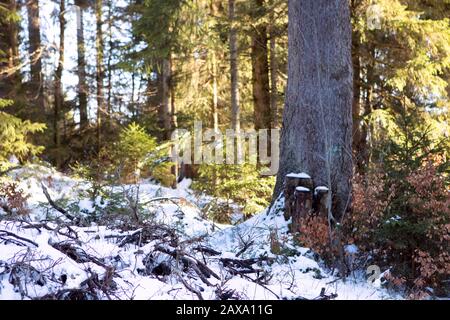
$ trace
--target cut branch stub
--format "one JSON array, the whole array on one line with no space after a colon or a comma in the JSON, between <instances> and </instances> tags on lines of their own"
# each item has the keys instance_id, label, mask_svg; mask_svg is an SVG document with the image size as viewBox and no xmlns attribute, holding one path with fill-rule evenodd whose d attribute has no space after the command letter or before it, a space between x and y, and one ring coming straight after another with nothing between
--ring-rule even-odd
<instances>
[{"instance_id":1,"label":"cut branch stub","mask_svg":"<svg viewBox=\"0 0 450 320\"><path fill-rule=\"evenodd\" d=\"M297 230L300 224L300 220L307 217L311 213L313 200L311 189L302 186L298 186L295 190L294 196L295 200L292 215L292 227L294 231Z\"/></svg>"},{"instance_id":2,"label":"cut branch stub","mask_svg":"<svg viewBox=\"0 0 450 320\"><path fill-rule=\"evenodd\" d=\"M329 188L324 186L319 186L315 188L314 195L314 199L313 210L317 213L322 217L328 217L328 213L329 199L330 195Z\"/></svg>"},{"instance_id":3,"label":"cut branch stub","mask_svg":"<svg viewBox=\"0 0 450 320\"><path fill-rule=\"evenodd\" d=\"M308 189L312 191L313 183L311 178L308 174L304 173L291 173L285 176L285 188L284 192L285 198L285 219L287 220L293 216L295 204L296 201L295 196L296 188L300 186Z\"/></svg>"}]
</instances>

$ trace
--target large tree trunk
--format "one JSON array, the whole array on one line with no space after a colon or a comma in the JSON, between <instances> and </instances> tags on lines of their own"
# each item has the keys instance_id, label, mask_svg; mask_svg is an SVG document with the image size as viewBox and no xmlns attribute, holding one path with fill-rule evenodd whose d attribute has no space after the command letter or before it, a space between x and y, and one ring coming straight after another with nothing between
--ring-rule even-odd
<instances>
[{"instance_id":1,"label":"large tree trunk","mask_svg":"<svg viewBox=\"0 0 450 320\"><path fill-rule=\"evenodd\" d=\"M270 98L269 70L268 53L268 49L267 45L268 41L267 32L267 25L263 23L259 23L256 27L252 35L251 53L252 69L252 81L254 110L254 122L256 130L263 129L270 129L272 120ZM264 0L255 0L255 4L260 8L263 8Z\"/></svg>"},{"instance_id":2,"label":"large tree trunk","mask_svg":"<svg viewBox=\"0 0 450 320\"><path fill-rule=\"evenodd\" d=\"M352 83L353 79L351 53L351 27L348 0L308 0L298 1L290 0L289 5L289 30L288 81L281 139L281 150L280 169L278 173L274 199L280 194L286 173L306 171L313 179L316 186L321 185L329 187L331 192L330 214L338 221L349 206L351 198L352 158Z\"/></svg>"},{"instance_id":3,"label":"large tree trunk","mask_svg":"<svg viewBox=\"0 0 450 320\"><path fill-rule=\"evenodd\" d=\"M240 132L240 111L239 82L238 59L238 51L237 36L237 32L235 24L235 0L229 0L228 2L230 30L229 33L230 59L231 91L231 101L232 123L232 127L236 132Z\"/></svg>"},{"instance_id":4,"label":"large tree trunk","mask_svg":"<svg viewBox=\"0 0 450 320\"><path fill-rule=\"evenodd\" d=\"M56 69L54 84L54 119L53 123L54 135L54 141L56 152L56 165L58 168L61 162L59 154L60 154L61 139L60 130L60 125L61 113L63 109L63 101L62 76L64 65L65 33L65 29L66 21L64 16L65 12L65 0L60 0L59 21L60 30L59 55L57 70Z\"/></svg>"},{"instance_id":5,"label":"large tree trunk","mask_svg":"<svg viewBox=\"0 0 450 320\"><path fill-rule=\"evenodd\" d=\"M41 115L45 108L44 87L44 82L42 68L42 51L40 29L39 0L28 0L26 4L28 15L28 24L29 46L29 52L31 64L30 68L31 76L31 81L30 81L33 100Z\"/></svg>"},{"instance_id":6,"label":"large tree trunk","mask_svg":"<svg viewBox=\"0 0 450 320\"><path fill-rule=\"evenodd\" d=\"M103 0L96 0L95 4L96 26L96 49L97 53L96 58L96 77L97 99L97 151L100 152L102 143L101 141L102 129L102 119L105 112L106 112L104 95L103 90L104 73L103 66L104 44L102 27L103 23L102 16L102 8Z\"/></svg>"},{"instance_id":7,"label":"large tree trunk","mask_svg":"<svg viewBox=\"0 0 450 320\"><path fill-rule=\"evenodd\" d=\"M83 10L82 1L75 1L75 3L78 7L77 14L77 49L78 53L77 60L78 87L78 98L80 117L80 129L83 130L88 126L88 111L87 104L88 90L86 82L86 65L85 50L84 29L84 25Z\"/></svg>"}]
</instances>

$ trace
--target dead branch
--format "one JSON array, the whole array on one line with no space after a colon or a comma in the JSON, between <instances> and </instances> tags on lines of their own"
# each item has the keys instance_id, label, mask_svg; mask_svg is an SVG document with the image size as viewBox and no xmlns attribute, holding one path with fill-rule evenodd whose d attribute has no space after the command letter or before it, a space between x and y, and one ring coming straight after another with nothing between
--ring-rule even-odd
<instances>
[{"instance_id":1,"label":"dead branch","mask_svg":"<svg viewBox=\"0 0 450 320\"><path fill-rule=\"evenodd\" d=\"M7 241L11 239L7 239L3 238L4 235L15 238L22 241L26 242L35 246L35 247L39 247L39 245L35 242L31 240L25 238L17 235L11 232L4 230L0 230L0 238Z\"/></svg>"},{"instance_id":2,"label":"dead branch","mask_svg":"<svg viewBox=\"0 0 450 320\"><path fill-rule=\"evenodd\" d=\"M56 210L61 213L67 218L72 221L76 220L75 219L72 215L68 213L68 211L62 208L55 203L52 199L45 185L41 182L41 185L43 192L47 199L50 205Z\"/></svg>"},{"instance_id":3,"label":"dead branch","mask_svg":"<svg viewBox=\"0 0 450 320\"><path fill-rule=\"evenodd\" d=\"M201 252L207 254L211 256L216 256L221 255L221 252L219 252L211 248L204 246L198 245L200 246L198 246L192 249L195 251Z\"/></svg>"},{"instance_id":4,"label":"dead branch","mask_svg":"<svg viewBox=\"0 0 450 320\"><path fill-rule=\"evenodd\" d=\"M220 280L219 276L202 262L188 255L180 250L171 250L165 247L159 245L155 247L155 250L169 255L175 259L181 260L184 265L191 268L199 277L203 282L209 286L213 285L207 280L212 276L216 278L216 279Z\"/></svg>"},{"instance_id":5,"label":"dead branch","mask_svg":"<svg viewBox=\"0 0 450 320\"><path fill-rule=\"evenodd\" d=\"M194 288L190 285L187 282L182 276L179 276L180 281L181 281L186 288L186 289L195 294L196 294L199 299L200 300L204 300L204 299L201 294L200 291Z\"/></svg>"}]
</instances>

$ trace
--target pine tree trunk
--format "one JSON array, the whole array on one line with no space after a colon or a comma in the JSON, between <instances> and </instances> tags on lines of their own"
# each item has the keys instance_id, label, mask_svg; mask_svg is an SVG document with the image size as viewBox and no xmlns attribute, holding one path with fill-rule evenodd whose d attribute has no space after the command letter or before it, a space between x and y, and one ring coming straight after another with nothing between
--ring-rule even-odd
<instances>
[{"instance_id":1,"label":"pine tree trunk","mask_svg":"<svg viewBox=\"0 0 450 320\"><path fill-rule=\"evenodd\" d=\"M103 83L104 79L103 60L104 48L104 44L102 28L103 23L102 18L102 8L103 0L96 0L95 6L96 22L96 49L97 53L96 58L96 76L97 98L97 151L100 152L102 143L101 139L102 131L102 119L105 112L106 112L104 102Z\"/></svg>"},{"instance_id":2,"label":"pine tree trunk","mask_svg":"<svg viewBox=\"0 0 450 320\"><path fill-rule=\"evenodd\" d=\"M171 67L170 58L165 58L167 59L163 59L162 66L162 94L161 113L163 127L162 128L164 131L164 136L166 140L170 137L171 123L171 97L170 99L171 91L170 85L171 77Z\"/></svg>"},{"instance_id":3,"label":"pine tree trunk","mask_svg":"<svg viewBox=\"0 0 450 320\"><path fill-rule=\"evenodd\" d=\"M2 84L0 88L0 96L3 97L14 99L15 96L21 81L19 66L19 56L18 33L18 22L11 19L0 19L0 80ZM17 4L15 0L0 0L0 6L7 8L7 15L17 15Z\"/></svg>"},{"instance_id":4,"label":"pine tree trunk","mask_svg":"<svg viewBox=\"0 0 450 320\"><path fill-rule=\"evenodd\" d=\"M238 52L237 35L237 31L235 25L235 0L228 0L229 10L229 19L230 27L229 36L230 56L231 90L231 101L232 123L232 127L236 132L240 132L240 111L239 82L238 59Z\"/></svg>"},{"instance_id":5,"label":"pine tree trunk","mask_svg":"<svg viewBox=\"0 0 450 320\"><path fill-rule=\"evenodd\" d=\"M214 47L209 50L211 50L212 70L212 80L213 84L212 89L212 111L211 109L212 117L212 121L214 132L218 132L219 128L218 107L218 101L219 97L218 88L218 72L217 49L214 43ZM217 0L211 0L210 6L211 14L212 18L216 21L218 19L219 15L220 6Z\"/></svg>"},{"instance_id":6,"label":"pine tree trunk","mask_svg":"<svg viewBox=\"0 0 450 320\"><path fill-rule=\"evenodd\" d=\"M78 6L77 15L77 55L78 53L77 60L78 88L78 98L80 117L80 129L83 130L87 128L88 124L88 108L87 106L88 90L86 82L86 64L85 51L84 28L83 7L78 3L81 1L77 1L74 3Z\"/></svg>"},{"instance_id":7,"label":"pine tree trunk","mask_svg":"<svg viewBox=\"0 0 450 320\"><path fill-rule=\"evenodd\" d=\"M53 124L54 134L54 141L56 152L56 166L59 167L61 162L59 154L60 154L61 139L60 130L60 125L61 113L63 109L63 101L62 76L64 65L65 31L66 20L64 16L65 12L65 0L60 0L59 20L60 32L59 53L58 66L55 75L54 110L54 120Z\"/></svg>"},{"instance_id":8,"label":"pine tree trunk","mask_svg":"<svg viewBox=\"0 0 450 320\"><path fill-rule=\"evenodd\" d=\"M271 13L270 18L271 23L269 26L270 48L269 52L270 58L270 106L272 117L272 124L273 128L279 128L279 124L278 95L278 62L276 52L276 33L274 23L273 25L274 17Z\"/></svg>"},{"instance_id":9,"label":"pine tree trunk","mask_svg":"<svg viewBox=\"0 0 450 320\"><path fill-rule=\"evenodd\" d=\"M288 34L289 38L288 81L280 147L281 151L280 168L278 174L274 198L275 200L281 191L286 174L293 172L306 172L312 177L316 185L327 186L331 192L331 213L337 221L342 217L344 212L349 206L351 199L352 157L352 83L353 79L351 53L351 27L348 0L302 0L304 1L289 1L289 21Z\"/></svg>"},{"instance_id":10,"label":"pine tree trunk","mask_svg":"<svg viewBox=\"0 0 450 320\"><path fill-rule=\"evenodd\" d=\"M272 118L270 106L270 95L269 72L268 51L267 42L268 44L267 29L266 24L259 23L255 28L252 38L251 52L252 70L252 84L253 92L254 114L254 122L256 130L263 129L270 129L271 127ZM255 0L257 6L263 7L263 0Z\"/></svg>"},{"instance_id":11,"label":"pine tree trunk","mask_svg":"<svg viewBox=\"0 0 450 320\"><path fill-rule=\"evenodd\" d=\"M362 111L361 94L362 90L361 69L361 46L360 37L361 35L359 31L355 29L352 33L352 52L353 76L353 103L352 107L353 127L353 148L354 164L356 172L362 174L365 172L367 148L367 133L366 126L362 120ZM357 18L355 15L357 6L356 1L352 0L351 3L351 13L353 18Z\"/></svg>"},{"instance_id":12,"label":"pine tree trunk","mask_svg":"<svg viewBox=\"0 0 450 320\"><path fill-rule=\"evenodd\" d=\"M112 106L112 59L114 46L112 32L112 21L113 17L112 10L112 0L108 0L108 49L107 70L108 74L107 81L107 104L106 111L108 116L108 120L111 120Z\"/></svg>"},{"instance_id":13,"label":"pine tree trunk","mask_svg":"<svg viewBox=\"0 0 450 320\"><path fill-rule=\"evenodd\" d=\"M26 4L28 15L28 25L29 47L29 52L31 64L30 67L31 80L30 82L33 100L41 115L44 110L45 110L44 83L42 68L42 51L40 29L39 0L28 0Z\"/></svg>"},{"instance_id":14,"label":"pine tree trunk","mask_svg":"<svg viewBox=\"0 0 450 320\"><path fill-rule=\"evenodd\" d=\"M217 69L217 61L216 54L214 51L212 54L212 67L213 89L212 114L213 124L213 128L215 132L218 132L219 128L218 111L218 90Z\"/></svg>"}]
</instances>

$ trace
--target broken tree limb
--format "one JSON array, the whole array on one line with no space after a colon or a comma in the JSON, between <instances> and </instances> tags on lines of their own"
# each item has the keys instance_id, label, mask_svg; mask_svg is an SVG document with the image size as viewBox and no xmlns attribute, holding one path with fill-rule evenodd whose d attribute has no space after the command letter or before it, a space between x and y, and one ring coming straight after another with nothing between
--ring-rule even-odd
<instances>
[{"instance_id":1,"label":"broken tree limb","mask_svg":"<svg viewBox=\"0 0 450 320\"><path fill-rule=\"evenodd\" d=\"M56 210L61 213L68 219L72 221L75 220L75 217L74 217L66 210L57 205L53 200L50 195L46 186L41 182L41 185L43 192L47 199L50 205Z\"/></svg>"},{"instance_id":2,"label":"broken tree limb","mask_svg":"<svg viewBox=\"0 0 450 320\"><path fill-rule=\"evenodd\" d=\"M189 284L188 284L186 280L180 275L179 278L182 283L186 288L189 291L195 294L196 294L199 299L200 300L204 300L203 296L201 295L200 291L194 288Z\"/></svg>"},{"instance_id":3,"label":"broken tree limb","mask_svg":"<svg viewBox=\"0 0 450 320\"><path fill-rule=\"evenodd\" d=\"M220 277L206 265L200 261L194 258L179 250L171 250L168 248L159 245L155 247L155 250L169 255L175 259L181 260L184 265L191 268L199 277L203 282L209 286L213 285L207 280L212 276L220 281Z\"/></svg>"},{"instance_id":4,"label":"broken tree limb","mask_svg":"<svg viewBox=\"0 0 450 320\"><path fill-rule=\"evenodd\" d=\"M39 247L39 245L35 242L26 238L19 236L11 232L4 230L0 230L0 237L4 235L12 237L21 241L23 241L33 245L36 247ZM3 240L7 240L9 239L5 239Z\"/></svg>"}]
</instances>

